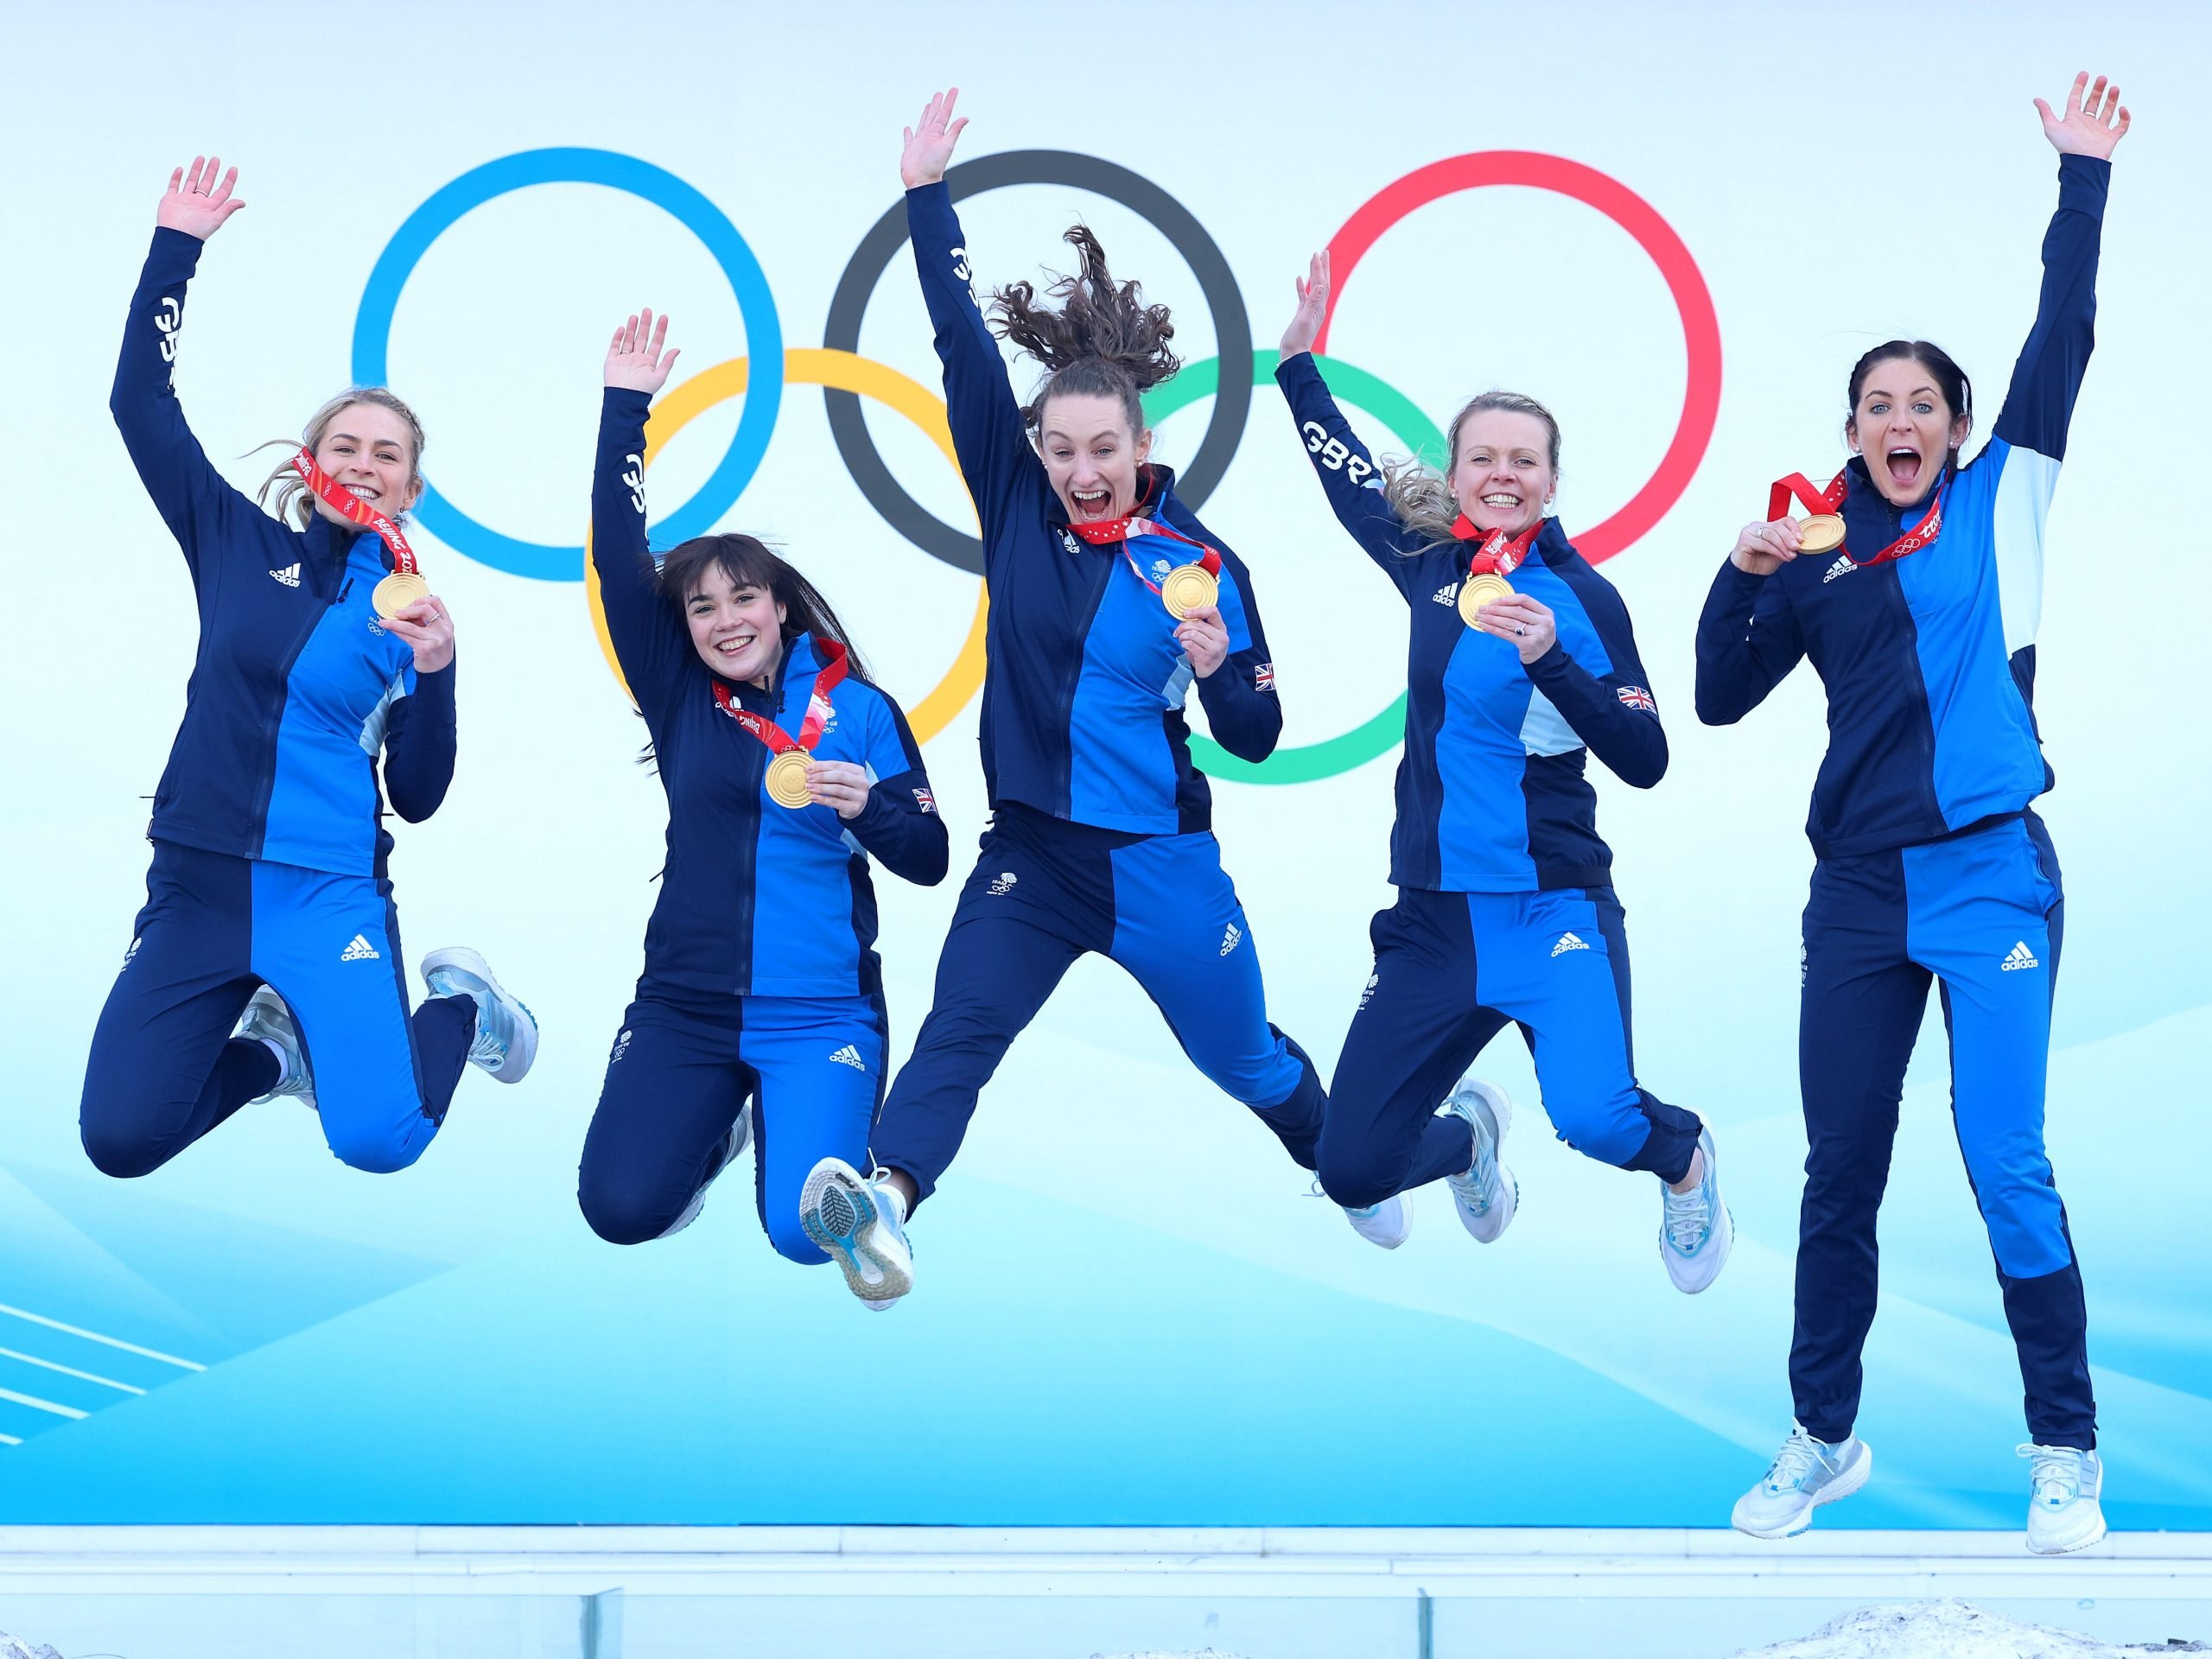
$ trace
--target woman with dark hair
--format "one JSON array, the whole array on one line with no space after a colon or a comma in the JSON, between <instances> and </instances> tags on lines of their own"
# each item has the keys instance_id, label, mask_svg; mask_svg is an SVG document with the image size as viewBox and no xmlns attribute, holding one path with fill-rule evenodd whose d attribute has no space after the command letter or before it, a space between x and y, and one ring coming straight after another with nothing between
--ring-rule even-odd
<instances>
[{"instance_id":1,"label":"woman with dark hair","mask_svg":"<svg viewBox=\"0 0 2212 1659\"><path fill-rule=\"evenodd\" d=\"M1518 1025L1532 1052L1548 1113L1562 1141L1602 1162L1655 1174L1664 1185L1659 1255L1678 1290L1701 1293L1726 1263L1733 1234L1718 1186L1713 1137L1699 1118L1641 1088L1633 1071L1628 941L1586 766L1592 753L1631 786L1652 788L1666 771L1668 747L1620 595L1576 550L1549 512L1559 476L1560 429L1541 403L1504 391L1476 396L1451 421L1444 473L1412 461L1378 467L1340 411L1310 351L1327 311L1329 260L1317 253L1281 345L1276 378L1338 519L1397 588L1410 607L1405 750L1397 775L1390 877L1399 897L1371 923L1374 968L1339 1058L1319 1148L1319 1180L1365 1238L1394 1249L1408 1236L1402 1192L1442 1177L1465 1228L1480 1243L1495 1241L1515 1216L1519 1189L1499 1157L1512 1106L1503 1090L1462 1072L1508 1023Z\"/></svg>"},{"instance_id":2,"label":"woman with dark hair","mask_svg":"<svg viewBox=\"0 0 2212 1659\"><path fill-rule=\"evenodd\" d=\"M1864 1343L1877 1306L1877 1228L1905 1073L1932 978L1939 982L1951 1043L1955 1127L1986 1227L2023 1375L2033 1459L2028 1548L2043 1554L2081 1548L2104 1535L2082 1283L2043 1137L2050 1019L2064 912L2057 860L2031 802L2051 785L2031 707L2046 515L2093 339L2096 266L2112 152L2130 123L2116 88L2082 74L2060 114L2035 100L2059 162L2060 200L2044 241L2040 306L1988 444L1961 467L1973 412L1968 380L1948 355L1925 341L1891 340L1864 354L1850 375L1844 433L1853 456L1825 492L1795 476L1776 486L1768 520L1747 525L1711 589L1697 634L1697 711L1709 725L1737 721L1807 658L1827 691L1829 740L1807 824L1817 860L1803 920L1800 1067L1808 1141L1789 1370L1798 1427L1732 1515L1737 1529L1765 1537L1803 1531L1815 1507L1857 1491L1871 1471L1871 1452L1854 1435ZM1783 512L1792 493L1816 512L1802 522Z\"/></svg>"},{"instance_id":3,"label":"woman with dark hair","mask_svg":"<svg viewBox=\"0 0 2212 1659\"><path fill-rule=\"evenodd\" d=\"M1252 761L1271 753L1281 726L1264 638L1246 569L1176 498L1171 470L1153 464L1140 394L1176 372L1169 315L1111 276L1096 237L1071 230L1083 268L1052 289L1055 308L1020 282L995 296L1000 330L1044 365L1049 377L1027 407L1014 398L997 345L970 291L968 250L943 178L963 121L952 118L957 90L933 98L906 138L901 163L912 248L935 332L957 455L980 517L991 602L980 741L994 820L940 955L933 1007L887 1103L874 1142L874 1173L827 1160L808 1182L806 1219L864 1301L886 1303L912 1287L903 1224L952 1162L984 1084L1076 959L1091 950L1109 956L1142 984L1198 1069L1258 1116L1310 1170L1325 1098L1305 1054L1268 1022L1255 945L1211 832L1209 785L1190 760L1184 709L1193 680L1217 741Z\"/></svg>"},{"instance_id":4,"label":"woman with dark hair","mask_svg":"<svg viewBox=\"0 0 2212 1659\"><path fill-rule=\"evenodd\" d=\"M806 1173L825 1154L863 1157L886 1072L887 1036L869 856L906 880L933 886L947 873L948 837L903 712L873 681L832 609L806 578L749 535L709 535L681 543L656 568L647 547L643 478L647 410L677 356L664 347L668 320L645 310L617 329L608 352L593 499L592 556L610 640L647 729L670 810L661 891L645 938L645 970L615 1040L580 1166L579 1203L592 1228L610 1243L637 1243L678 1231L699 1212L706 1186L755 1139L759 1214L775 1249L801 1264L826 1260L799 1224L799 1194Z\"/></svg>"},{"instance_id":5,"label":"woman with dark hair","mask_svg":"<svg viewBox=\"0 0 2212 1659\"><path fill-rule=\"evenodd\" d=\"M454 643L451 616L420 575L401 524L422 492L423 430L406 404L384 387L351 387L320 409L260 493L277 493L275 517L221 478L187 424L172 382L188 286L208 238L244 206L216 157L174 170L130 310L111 404L134 467L185 556L195 594L200 637L183 717L154 800L148 899L94 1034L79 1122L86 1153L103 1173L130 1178L155 1170L251 1101L289 1096L317 1110L327 1144L348 1166L381 1173L411 1166L439 1130L464 1065L473 1061L500 1082L519 1082L534 1058L537 1026L473 950L432 950L420 964L431 995L411 1011L380 818L385 799L409 823L426 819L442 802L455 763Z\"/></svg>"}]
</instances>

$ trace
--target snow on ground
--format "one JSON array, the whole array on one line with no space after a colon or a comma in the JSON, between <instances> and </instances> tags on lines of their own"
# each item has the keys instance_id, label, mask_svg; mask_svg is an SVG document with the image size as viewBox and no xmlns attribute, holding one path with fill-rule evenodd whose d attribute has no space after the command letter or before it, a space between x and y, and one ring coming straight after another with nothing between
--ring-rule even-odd
<instances>
[{"instance_id":1,"label":"snow on ground","mask_svg":"<svg viewBox=\"0 0 2212 1659\"><path fill-rule=\"evenodd\" d=\"M41 1646L34 1647L5 1634L0 1632L0 1659L63 1659L61 1656L50 1647Z\"/></svg>"},{"instance_id":2,"label":"snow on ground","mask_svg":"<svg viewBox=\"0 0 2212 1659\"><path fill-rule=\"evenodd\" d=\"M1863 1608L1837 1618L1807 1638L1740 1652L1737 1659L2138 1659L2145 1654L2207 1652L2206 1644L2192 1642L2113 1646L2073 1633L2029 1624L1978 1609L1958 1599Z\"/></svg>"}]
</instances>

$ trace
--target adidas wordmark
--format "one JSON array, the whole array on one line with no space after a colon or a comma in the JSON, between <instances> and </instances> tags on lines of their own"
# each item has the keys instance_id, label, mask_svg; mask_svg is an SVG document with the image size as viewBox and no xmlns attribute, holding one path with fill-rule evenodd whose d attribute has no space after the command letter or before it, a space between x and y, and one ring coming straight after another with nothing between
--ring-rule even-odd
<instances>
[{"instance_id":1,"label":"adidas wordmark","mask_svg":"<svg viewBox=\"0 0 2212 1659\"><path fill-rule=\"evenodd\" d=\"M2003 971L2012 971L2037 968L2041 965L2038 959L2023 941L2017 944L2005 958L2001 965Z\"/></svg>"},{"instance_id":2,"label":"adidas wordmark","mask_svg":"<svg viewBox=\"0 0 2212 1659\"><path fill-rule=\"evenodd\" d=\"M1842 575L1849 574L1859 568L1848 556L1840 556L1828 569L1822 577L1823 585Z\"/></svg>"},{"instance_id":3,"label":"adidas wordmark","mask_svg":"<svg viewBox=\"0 0 2212 1659\"><path fill-rule=\"evenodd\" d=\"M299 588L301 581L301 564L296 562L282 569L272 569L269 573L274 580L283 585L293 588Z\"/></svg>"},{"instance_id":4,"label":"adidas wordmark","mask_svg":"<svg viewBox=\"0 0 2212 1659\"><path fill-rule=\"evenodd\" d=\"M380 954L365 938L364 935L357 934L341 953L340 961L380 960Z\"/></svg>"},{"instance_id":5,"label":"adidas wordmark","mask_svg":"<svg viewBox=\"0 0 2212 1659\"><path fill-rule=\"evenodd\" d=\"M847 1044L829 1056L830 1062L849 1065L856 1070L865 1072L867 1065L855 1046Z\"/></svg>"},{"instance_id":6,"label":"adidas wordmark","mask_svg":"<svg viewBox=\"0 0 2212 1659\"><path fill-rule=\"evenodd\" d=\"M1564 953L1573 950L1589 950L1589 946L1571 931L1563 934L1554 947L1550 954L1554 958Z\"/></svg>"}]
</instances>

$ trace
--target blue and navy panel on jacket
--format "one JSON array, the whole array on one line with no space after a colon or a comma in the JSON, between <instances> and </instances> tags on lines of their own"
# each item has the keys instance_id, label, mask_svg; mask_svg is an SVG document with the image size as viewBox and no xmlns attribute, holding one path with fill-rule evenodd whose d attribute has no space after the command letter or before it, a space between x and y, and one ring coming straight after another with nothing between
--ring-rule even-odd
<instances>
[{"instance_id":1,"label":"blue and navy panel on jacket","mask_svg":"<svg viewBox=\"0 0 2212 1659\"><path fill-rule=\"evenodd\" d=\"M1916 844L2022 811L2052 784L2032 711L2035 644L2042 607L2046 522L2071 415L2093 345L2095 277L2109 162L2069 155L2061 158L2059 204L2044 239L2038 312L1988 442L1970 464L1944 476L1942 531L1932 545L1896 561L1860 567L1850 553L1881 550L1919 523L1935 493L1901 511L1879 494L1858 457L1848 463L1845 548L1832 556L1802 556L1762 579L1724 564L1707 598L1698 631L1698 713L1709 724L1733 723L1758 704L1803 658L1809 658L1827 691L1829 742L1813 791L1807 834L1821 856L1852 856Z\"/></svg>"},{"instance_id":2,"label":"blue and navy panel on jacket","mask_svg":"<svg viewBox=\"0 0 2212 1659\"><path fill-rule=\"evenodd\" d=\"M766 793L769 747L721 708L714 691L720 683L747 709L769 716L794 739L800 734L822 659L808 633L791 639L770 689L722 679L696 653L680 602L660 594L648 545L642 480L648 394L610 387L605 393L593 493L592 550L610 640L650 734L670 810L662 888L645 935L645 976L695 989L765 996L872 995L880 985L876 903L868 863L871 855L895 874L927 886L944 879L950 846L915 741L900 709L882 690L853 677L836 686L815 757L861 765L872 785L864 810L849 823L825 806L785 809Z\"/></svg>"},{"instance_id":3,"label":"blue and navy panel on jacket","mask_svg":"<svg viewBox=\"0 0 2212 1659\"><path fill-rule=\"evenodd\" d=\"M379 537L315 516L303 531L276 520L220 477L190 431L171 381L188 284L205 243L182 232L158 228L130 308L110 404L127 450L153 502L183 550L194 588L200 633L183 717L155 798L150 836L210 851L337 874L382 875L392 842L380 825L379 755L392 807L410 822L426 818L443 800L456 753L453 666L418 677L410 645L382 626L370 597L391 561Z\"/></svg>"},{"instance_id":4,"label":"blue and navy panel on jacket","mask_svg":"<svg viewBox=\"0 0 2212 1659\"><path fill-rule=\"evenodd\" d=\"M1341 413L1310 353L1281 361L1276 373L1317 474L1340 523L1396 586L1410 607L1406 741L1396 778L1390 880L1395 886L1440 891L1503 893L1610 885L1611 851L1596 830L1596 795L1586 775L1586 753L1592 753L1627 783L1648 789L1664 775L1669 755L1663 731L1619 594L1573 548L1554 520L1546 520L1511 585L1554 612L1558 639L1541 658L1524 666L1511 643L1465 626L1456 602L1473 548L1462 541L1440 543L1403 524L1388 503L1382 471Z\"/></svg>"},{"instance_id":5,"label":"blue and navy panel on jacket","mask_svg":"<svg viewBox=\"0 0 2212 1659\"><path fill-rule=\"evenodd\" d=\"M968 251L945 185L912 189L906 198L912 243L942 363L950 433L981 525L990 602L980 740L990 802L1016 801L1065 820L1135 833L1191 833L1211 827L1210 785L1190 760L1185 706L1194 673L1174 635L1176 622L1146 581L1197 556L1194 550L1162 536L1096 547L1075 536L1029 436L995 342L971 293ZM1215 740L1239 758L1257 762L1273 752L1282 723L1272 664L1247 567L1176 498L1170 469L1148 467L1147 514L1222 555L1220 611L1230 634L1230 656L1213 674L1194 682Z\"/></svg>"}]
</instances>

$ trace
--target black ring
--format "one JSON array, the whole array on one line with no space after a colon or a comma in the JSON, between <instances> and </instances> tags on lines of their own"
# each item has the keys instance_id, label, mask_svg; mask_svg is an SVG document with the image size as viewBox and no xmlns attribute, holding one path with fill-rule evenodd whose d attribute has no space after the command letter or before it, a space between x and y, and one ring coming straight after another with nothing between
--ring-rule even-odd
<instances>
[{"instance_id":1,"label":"black ring","mask_svg":"<svg viewBox=\"0 0 2212 1659\"><path fill-rule=\"evenodd\" d=\"M1003 152L957 164L944 175L953 202L995 188L1021 184L1054 184L1101 194L1136 213L1161 232L1193 270L1212 316L1219 359L1218 392L1206 431L1186 473L1178 480L1178 494L1190 507L1200 506L1224 476L1243 435L1253 390L1254 358L1249 317L1232 272L1223 253L1195 216L1161 188L1125 167L1078 152L1035 149ZM963 571L981 575L984 567L980 541L933 517L894 480L868 432L860 397L851 392L824 388L830 427L843 462L863 495L892 527L922 550ZM824 347L857 354L865 311L874 288L908 237L904 200L889 208L860 242L833 294L825 326Z\"/></svg>"}]
</instances>

